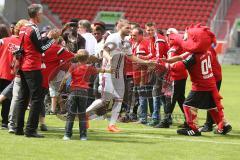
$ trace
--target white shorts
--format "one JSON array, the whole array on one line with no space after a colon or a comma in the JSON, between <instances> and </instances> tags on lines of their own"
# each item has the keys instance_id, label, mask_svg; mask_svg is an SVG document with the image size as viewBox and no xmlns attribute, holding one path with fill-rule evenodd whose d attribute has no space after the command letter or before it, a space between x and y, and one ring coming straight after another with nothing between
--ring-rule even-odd
<instances>
[{"instance_id":1,"label":"white shorts","mask_svg":"<svg viewBox=\"0 0 240 160\"><path fill-rule=\"evenodd\" d=\"M59 94L58 90L61 83L62 82L55 82L51 81L51 83L49 85L49 91L50 97L58 97L59 95Z\"/></svg>"},{"instance_id":2,"label":"white shorts","mask_svg":"<svg viewBox=\"0 0 240 160\"><path fill-rule=\"evenodd\" d=\"M125 89L124 80L123 78L115 79L117 78L112 78L111 74L106 73L102 76L102 80L100 85L102 98L107 100L108 101L112 100L113 99L117 99L122 100L124 96Z\"/></svg>"},{"instance_id":3,"label":"white shorts","mask_svg":"<svg viewBox=\"0 0 240 160\"><path fill-rule=\"evenodd\" d=\"M59 94L58 90L62 80L64 78L65 74L65 72L60 70L56 77L51 81L50 80L49 87L49 91L50 97L55 97L59 96Z\"/></svg>"}]
</instances>

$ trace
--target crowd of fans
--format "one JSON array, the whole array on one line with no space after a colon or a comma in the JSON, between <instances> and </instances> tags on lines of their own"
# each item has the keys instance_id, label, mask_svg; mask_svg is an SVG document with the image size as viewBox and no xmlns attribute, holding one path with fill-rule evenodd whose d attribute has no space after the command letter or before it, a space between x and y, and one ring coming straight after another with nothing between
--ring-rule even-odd
<instances>
[{"instance_id":1,"label":"crowd of fans","mask_svg":"<svg viewBox=\"0 0 240 160\"><path fill-rule=\"evenodd\" d=\"M2 108L1 112L3 128L14 134L40 138L44 136L37 132L38 126L42 132L48 130L45 120L46 107L43 100L49 92L51 99L51 114L61 114L66 116L65 133L63 139L68 141L71 137L75 116L79 118L80 140L87 140L87 132L89 117L104 117L111 110L111 117L107 129L111 132L120 132L116 125L117 121L126 123L131 122L150 126L156 128L169 128L173 123L173 112L177 102L182 112L183 123L179 127L178 134L193 136L199 136L203 132L212 131L215 122L218 127L214 133L221 134L227 134L232 128L224 118L222 110L217 107L220 103L214 89L210 90L205 86L217 86L219 91L222 78L220 65L217 60L216 53L212 45L200 58L188 52L177 43L179 36L186 40L189 35L180 33L174 28L169 28L165 33L158 29L153 22L146 23L143 30L137 23L121 19L117 22L114 30L106 30L104 22L95 22L91 24L88 20L73 19L64 25L62 29L53 29L48 26L40 30L37 25L41 22L43 7L39 4L33 4L28 7L29 20L22 19L8 27L0 24L0 85ZM197 127L196 118L197 109L204 109L208 110L206 122L202 127ZM185 100L185 90L188 71L193 85L189 95ZM24 124L25 112L29 107L29 113L25 129ZM162 118L160 110L163 105L164 116ZM62 95L67 95L65 104ZM202 73L196 71L198 66ZM206 63L202 60L206 56ZM56 111L59 103L60 109Z\"/></svg>"}]
</instances>

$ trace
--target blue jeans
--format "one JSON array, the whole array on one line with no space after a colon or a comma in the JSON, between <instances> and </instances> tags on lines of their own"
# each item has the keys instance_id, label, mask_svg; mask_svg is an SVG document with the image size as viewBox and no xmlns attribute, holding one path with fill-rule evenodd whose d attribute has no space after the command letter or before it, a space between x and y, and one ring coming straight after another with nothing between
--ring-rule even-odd
<instances>
[{"instance_id":1,"label":"blue jeans","mask_svg":"<svg viewBox=\"0 0 240 160\"><path fill-rule=\"evenodd\" d=\"M160 112L160 108L162 104L161 99L158 95L157 97L153 97L153 107L152 120L160 120L161 119Z\"/></svg>"},{"instance_id":2,"label":"blue jeans","mask_svg":"<svg viewBox=\"0 0 240 160\"><path fill-rule=\"evenodd\" d=\"M147 116L148 108L147 101L148 103L147 98L148 97L139 96L139 105L140 103L139 108L139 120L142 122L147 122Z\"/></svg>"},{"instance_id":3,"label":"blue jeans","mask_svg":"<svg viewBox=\"0 0 240 160\"><path fill-rule=\"evenodd\" d=\"M71 92L68 98L67 104L68 106L68 110L66 123L65 128L65 136L71 137L72 135L72 130L74 123L75 116L78 116L79 120L79 126L80 138L83 137L87 136L86 119L86 109L88 101L88 90L86 89L78 89L71 91Z\"/></svg>"}]
</instances>

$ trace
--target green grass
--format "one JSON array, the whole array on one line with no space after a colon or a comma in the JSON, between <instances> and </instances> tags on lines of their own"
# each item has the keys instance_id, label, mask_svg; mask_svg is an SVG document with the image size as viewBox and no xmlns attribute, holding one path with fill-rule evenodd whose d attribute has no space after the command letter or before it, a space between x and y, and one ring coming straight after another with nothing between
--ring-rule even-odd
<instances>
[{"instance_id":1,"label":"green grass","mask_svg":"<svg viewBox=\"0 0 240 160\"><path fill-rule=\"evenodd\" d=\"M225 160L229 159L234 160L239 160L240 152L240 134L239 115L240 109L238 103L238 98L240 98L240 89L239 85L240 79L240 66L223 66L223 81L221 91L227 119L233 126L233 130L229 135L223 136L215 135L212 133L203 133L203 136L199 137L190 137L180 136L176 134L176 125L182 123L182 119L174 119L175 125L169 129L155 129L146 126L134 124L119 124L119 127L123 129L123 133L113 134L106 132L107 121L91 121L90 128L88 131L88 141L80 141L76 122L75 124L73 140L67 142L62 140L64 132L64 121L59 120L56 116L48 116L46 121L51 130L42 134L46 137L43 139L39 139L27 138L20 136L11 135L4 130L0 130L0 160L16 159L17 160L43 160L41 159L50 160L64 160L68 159L75 160L86 160L90 159L95 160L123 159L132 160L163 160L167 159L172 160ZM203 124L205 115L205 111L199 111L199 123ZM179 112L178 106L177 108L176 106L175 113ZM188 90L190 85L188 82Z\"/></svg>"}]
</instances>

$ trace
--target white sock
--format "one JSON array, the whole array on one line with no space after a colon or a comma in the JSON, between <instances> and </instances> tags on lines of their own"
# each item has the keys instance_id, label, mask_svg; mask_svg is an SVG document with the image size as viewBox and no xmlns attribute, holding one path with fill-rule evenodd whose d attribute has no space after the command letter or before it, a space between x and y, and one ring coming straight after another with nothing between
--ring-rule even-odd
<instances>
[{"instance_id":1,"label":"white sock","mask_svg":"<svg viewBox=\"0 0 240 160\"><path fill-rule=\"evenodd\" d=\"M101 99L97 99L86 109L86 113L87 113L101 107L104 105L104 101Z\"/></svg>"},{"instance_id":2,"label":"white sock","mask_svg":"<svg viewBox=\"0 0 240 160\"><path fill-rule=\"evenodd\" d=\"M122 104L122 100L118 101L120 100L115 100L114 105L113 103L112 113L110 121L110 124L108 125L115 125L119 115L121 108Z\"/></svg>"}]
</instances>

